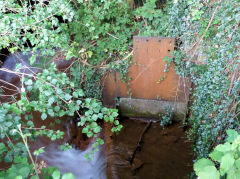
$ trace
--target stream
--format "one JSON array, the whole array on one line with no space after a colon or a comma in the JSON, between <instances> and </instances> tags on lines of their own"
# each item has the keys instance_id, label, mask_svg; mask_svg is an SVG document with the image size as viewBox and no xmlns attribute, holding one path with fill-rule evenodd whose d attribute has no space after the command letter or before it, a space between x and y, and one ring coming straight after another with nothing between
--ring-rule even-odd
<instances>
[{"instance_id":1,"label":"stream","mask_svg":"<svg viewBox=\"0 0 240 179\"><path fill-rule=\"evenodd\" d=\"M38 138L36 142L30 147L39 148L45 145L45 153L41 154L38 160L46 162L47 166L58 166L62 173L71 172L75 175L77 179L149 179L160 179L164 178L175 179L187 178L188 174L190 174L192 170L192 166L191 143L187 142L185 133L180 123L175 123L165 129L164 129L157 123L151 123L148 129L144 131L148 122L134 119L119 119L124 126L119 135L112 134L111 139L111 144L108 146L109 150L106 150L106 145L101 146L98 152L94 154L91 162L88 162L84 155L91 150L91 144L94 140L84 139L83 137L79 137L81 131L76 129L74 124L69 125L63 124L59 125L58 128L66 131L66 135L62 141L51 142L45 138ZM58 145L64 142L72 141L73 149L62 151ZM142 135L141 144L135 151L139 141L140 135ZM134 157L131 163L131 158L135 150ZM104 129L101 134L101 137L104 137ZM74 140L78 138L78 141Z\"/></svg>"},{"instance_id":2,"label":"stream","mask_svg":"<svg viewBox=\"0 0 240 179\"><path fill-rule=\"evenodd\" d=\"M159 123L153 123L144 131L148 122L143 120L129 119L119 119L124 127L118 135L106 136L106 131L102 130L100 137L109 138L110 142L100 147L98 152L94 154L91 162L88 162L84 155L91 150L91 144L95 139L88 139L82 135L81 131L73 121L67 117L63 118L61 124L57 124L54 118L42 121L39 114L34 113L34 122L36 127L47 126L54 126L53 130L61 130L66 132L63 140L51 141L43 137L39 137L36 141L29 144L32 151L45 146L45 152L38 157L38 162L44 162L48 166L58 166L62 173L71 172L75 175L77 179L176 179L187 178L187 176L192 170L192 166L191 143L187 142L186 135L181 123L175 123L163 130ZM19 89L10 84L18 86L20 80L18 76L6 72L0 71L0 79L8 82L6 83L0 82L1 87L4 95L8 95L18 93ZM71 150L63 151L59 148L59 144L62 144L68 142L74 147ZM2 67L6 68L13 69L14 63L11 59L7 59ZM1 102L9 100L8 96L0 96ZM4 164L0 164L0 168L4 168Z\"/></svg>"}]
</instances>

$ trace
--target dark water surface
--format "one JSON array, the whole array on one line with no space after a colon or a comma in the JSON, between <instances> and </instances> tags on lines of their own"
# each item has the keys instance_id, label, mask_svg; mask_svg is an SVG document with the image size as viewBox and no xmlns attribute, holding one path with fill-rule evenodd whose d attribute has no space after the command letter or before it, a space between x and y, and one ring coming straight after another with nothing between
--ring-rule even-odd
<instances>
[{"instance_id":1,"label":"dark water surface","mask_svg":"<svg viewBox=\"0 0 240 179\"><path fill-rule=\"evenodd\" d=\"M91 140L86 141L81 137L79 137L81 131L76 129L76 125L67 123L62 124L62 130L66 130L66 135L62 141L52 142L43 138L39 138L32 147L36 149L44 145L46 152L40 156L39 161L44 160L48 166L58 166L62 173L71 172L75 175L77 179L158 179L185 179L192 170L192 166L191 143L186 142L186 137L183 129L180 123L176 123L163 130L159 123L154 123L148 124L147 122L133 119L123 119L122 123L124 127L119 135L113 135L110 150L105 150L105 146L101 146L99 152L95 153L94 157L90 163L86 159L84 155L91 150ZM74 146L73 150L64 151L60 150L57 144L70 141ZM106 165L109 166L110 171L106 172ZM104 130L101 135L104 136Z\"/></svg>"},{"instance_id":2,"label":"dark water surface","mask_svg":"<svg viewBox=\"0 0 240 179\"><path fill-rule=\"evenodd\" d=\"M139 141L141 135L142 135L147 123L142 121L136 120L131 120L127 119L122 121L124 127L119 135L113 137L112 145L110 148L110 152L107 154L108 158L108 164L111 170L108 178L119 179L135 178L138 179L178 179L187 178L187 176L192 170L192 166L191 143L186 142L187 140L183 129L179 123L176 123L163 130L159 123L152 123L150 127L145 132L142 138L142 142L140 146L136 152L133 160L131 165L132 155L136 148Z\"/></svg>"}]
</instances>

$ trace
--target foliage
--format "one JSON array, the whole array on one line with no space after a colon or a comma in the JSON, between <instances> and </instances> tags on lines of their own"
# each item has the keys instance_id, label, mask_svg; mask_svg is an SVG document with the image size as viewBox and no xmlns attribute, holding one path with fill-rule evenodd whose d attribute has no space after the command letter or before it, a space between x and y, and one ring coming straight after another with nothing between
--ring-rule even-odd
<instances>
[{"instance_id":1,"label":"foliage","mask_svg":"<svg viewBox=\"0 0 240 179\"><path fill-rule=\"evenodd\" d=\"M216 168L214 163L209 159L205 158L199 159L194 165L194 170L200 179L219 179L220 175L224 176L228 179L236 179L240 177L240 146L240 135L234 130L227 130L227 134L228 134L226 142L224 144L220 144L215 147L213 151L209 155L212 160L218 164Z\"/></svg>"},{"instance_id":2,"label":"foliage","mask_svg":"<svg viewBox=\"0 0 240 179\"><path fill-rule=\"evenodd\" d=\"M39 175L40 173L35 173L33 164L29 164L27 158L16 157L14 160L14 164L6 171L4 171L0 172L0 179L6 179L10 178L19 179L28 179L26 178L35 179L39 179ZM49 179L74 179L75 177L70 173L61 174L58 168L54 167L42 168L47 166L40 166L40 164L36 171L39 172L41 171L41 176L44 178Z\"/></svg>"},{"instance_id":3,"label":"foliage","mask_svg":"<svg viewBox=\"0 0 240 179\"><path fill-rule=\"evenodd\" d=\"M5 48L9 48L10 52L13 52L18 50L27 51L31 51L35 52L39 49L43 50L42 51L43 55L50 54L54 55L53 47L57 48L61 48L63 50L69 48L70 38L69 34L64 32L67 27L67 23L73 20L74 15L74 11L69 1L65 0L51 0L47 1L43 0L30 2L26 0L21 1L13 0L0 0L0 17L1 21L0 26L0 49ZM62 17L63 22L62 22L56 17ZM35 61L36 57L33 56L32 61L33 63ZM26 49L26 44L28 45Z\"/></svg>"},{"instance_id":4,"label":"foliage","mask_svg":"<svg viewBox=\"0 0 240 179\"><path fill-rule=\"evenodd\" d=\"M172 120L173 112L174 109L169 106L166 108L166 114L165 114L161 116L161 120L160 125L164 128L169 125L172 124Z\"/></svg>"},{"instance_id":5,"label":"foliage","mask_svg":"<svg viewBox=\"0 0 240 179\"><path fill-rule=\"evenodd\" d=\"M100 82L101 76L107 71L118 70L122 73L121 77L126 83L128 80L126 76L131 58L126 58L131 51L132 41L132 34L137 28L133 11L130 8L126 2L121 0L98 0L96 1L78 1L79 3L76 7L76 11L75 20L69 23L69 32L74 39L74 48L70 49L71 55L80 58L80 63L82 63L82 69L79 70L79 76L85 76L81 81L85 84L82 88L87 92L85 96L92 97L96 97L100 100L101 94ZM79 67L77 63L75 67ZM81 74L84 70L84 75ZM88 64L84 63L86 60Z\"/></svg>"},{"instance_id":6,"label":"foliage","mask_svg":"<svg viewBox=\"0 0 240 179\"><path fill-rule=\"evenodd\" d=\"M174 58L172 59L176 65L175 67L178 73L184 77L190 77L193 83L191 114L188 120L191 127L189 133L189 137L194 143L194 151L197 158L207 157L212 148L225 140L227 129L234 129L239 131L239 70L239 41L240 35L239 30L240 8L238 0L228 1L202 1L198 0L194 1L178 0L172 6L169 12L170 16L167 26L166 36L176 37L176 49L173 54Z\"/></svg>"},{"instance_id":7,"label":"foliage","mask_svg":"<svg viewBox=\"0 0 240 179\"><path fill-rule=\"evenodd\" d=\"M138 27L140 31L140 35L147 36L164 36L166 33L166 27L168 23L168 19L170 18L169 13L170 8L172 4L172 1L168 1L167 3L163 4L162 3L162 8L159 8L157 5L157 0L146 0L146 3L143 4L143 6L137 9L136 10L136 18L138 19L139 23L138 22Z\"/></svg>"},{"instance_id":8,"label":"foliage","mask_svg":"<svg viewBox=\"0 0 240 179\"><path fill-rule=\"evenodd\" d=\"M35 130L33 122L31 112L36 111L40 112L41 120L46 120L47 116L54 117L61 117L65 115L72 116L76 113L81 117L81 121L79 125L83 126L83 133L86 133L88 137L97 137L97 133L101 132L101 128L96 121L99 119L103 119L107 122L111 122L115 127L112 128L113 132L118 132L122 127L115 118L118 116L117 110L103 107L101 102L91 98L84 98L84 93L82 89L74 89L74 83L71 83L69 78L66 74L57 71L55 64L51 64L51 68L45 69L40 73L35 76L35 81L33 84L33 79L29 78L31 75L23 79L25 84L21 90L21 98L15 103L10 104L6 103L3 104L0 109L2 111L1 116L1 136L2 140L6 135L19 141L20 137L24 139L23 135L34 137L40 135L45 135L52 140L55 140L62 137L64 133L59 131L46 130L43 125L42 130ZM24 131L24 133L19 136L16 130L20 124ZM98 138L94 146L95 148L104 142ZM27 122L22 121L20 115L24 115ZM9 152L13 152L9 150L5 158L6 162L6 157L11 158ZM25 94L30 93L30 97ZM30 98L33 94L35 98ZM20 154L14 153L18 155Z\"/></svg>"}]
</instances>

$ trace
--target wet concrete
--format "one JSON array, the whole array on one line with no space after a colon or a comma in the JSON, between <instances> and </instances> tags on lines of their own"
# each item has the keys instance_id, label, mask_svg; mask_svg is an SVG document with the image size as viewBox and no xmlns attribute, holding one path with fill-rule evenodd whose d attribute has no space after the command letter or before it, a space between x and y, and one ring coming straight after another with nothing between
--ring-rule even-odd
<instances>
[{"instance_id":1,"label":"wet concrete","mask_svg":"<svg viewBox=\"0 0 240 179\"><path fill-rule=\"evenodd\" d=\"M144 132L147 123L142 121L125 119L122 123L124 127L119 135L114 135L112 138L112 144L107 155L108 166L111 170L108 174L108 179L156 179L180 179L187 178L188 174L192 171L192 166L191 143L187 142L185 133L180 123L176 123L163 130L159 123L152 123L150 127ZM137 150L135 149L137 148L141 134L142 136L142 140ZM131 165L131 161L133 154L136 151Z\"/></svg>"},{"instance_id":2,"label":"wet concrete","mask_svg":"<svg viewBox=\"0 0 240 179\"><path fill-rule=\"evenodd\" d=\"M169 107L174 110L173 111L173 119L176 121L181 121L185 120L185 117L187 112L187 108L186 103L182 102L172 101L154 100L144 99L124 98L120 98L119 103L119 107L120 115L125 117L132 118L142 118L159 119L162 115L166 114Z\"/></svg>"}]
</instances>

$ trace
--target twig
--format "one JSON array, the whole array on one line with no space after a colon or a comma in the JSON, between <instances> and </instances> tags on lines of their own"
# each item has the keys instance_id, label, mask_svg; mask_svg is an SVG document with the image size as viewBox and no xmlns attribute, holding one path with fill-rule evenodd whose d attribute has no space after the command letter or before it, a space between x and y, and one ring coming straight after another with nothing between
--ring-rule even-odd
<instances>
[{"instance_id":1,"label":"twig","mask_svg":"<svg viewBox=\"0 0 240 179\"><path fill-rule=\"evenodd\" d=\"M11 86L17 89L17 91L20 91L19 87L16 86L11 83L8 82L4 80L0 79L0 82L2 82L9 85L10 86Z\"/></svg>"},{"instance_id":2,"label":"twig","mask_svg":"<svg viewBox=\"0 0 240 179\"><path fill-rule=\"evenodd\" d=\"M117 66L121 61L123 61L127 59L131 56L133 55L133 49L127 56L120 60L116 61Z\"/></svg>"},{"instance_id":3,"label":"twig","mask_svg":"<svg viewBox=\"0 0 240 179\"><path fill-rule=\"evenodd\" d=\"M107 32L108 35L116 39L120 39L111 34Z\"/></svg>"},{"instance_id":4,"label":"twig","mask_svg":"<svg viewBox=\"0 0 240 179\"><path fill-rule=\"evenodd\" d=\"M100 68L105 69L109 68L108 65L95 65L95 66L90 64L85 60L79 59L80 62L87 66L90 66L92 68ZM122 59L119 60L115 62L117 66L121 61L123 61L127 59L131 56L133 55L133 51L131 51L127 56Z\"/></svg>"},{"instance_id":5,"label":"twig","mask_svg":"<svg viewBox=\"0 0 240 179\"><path fill-rule=\"evenodd\" d=\"M193 45L189 51L191 51L196 45L196 47L192 55L191 60L194 56L198 46L200 45L205 35L210 27L212 23L216 13L220 6L218 5L215 9L209 22L208 25L203 34L200 38L199 41L198 41ZM220 3L223 1L221 0L220 0L219 4Z\"/></svg>"},{"instance_id":6,"label":"twig","mask_svg":"<svg viewBox=\"0 0 240 179\"><path fill-rule=\"evenodd\" d=\"M141 148L142 141L145 133L146 133L150 126L152 122L153 121L149 121L143 130L138 141L137 145L130 158L130 161L129 159L131 166L134 160L135 156L135 155L137 151L137 150Z\"/></svg>"}]
</instances>

